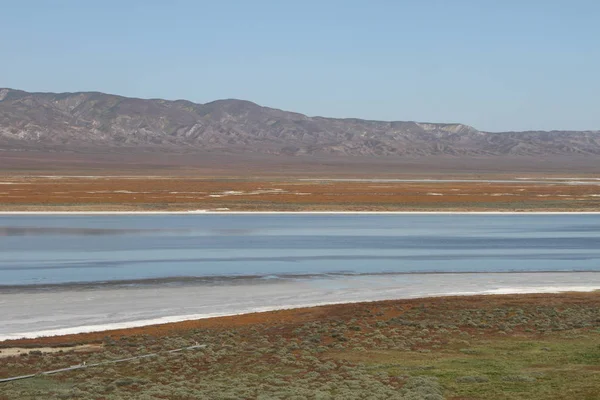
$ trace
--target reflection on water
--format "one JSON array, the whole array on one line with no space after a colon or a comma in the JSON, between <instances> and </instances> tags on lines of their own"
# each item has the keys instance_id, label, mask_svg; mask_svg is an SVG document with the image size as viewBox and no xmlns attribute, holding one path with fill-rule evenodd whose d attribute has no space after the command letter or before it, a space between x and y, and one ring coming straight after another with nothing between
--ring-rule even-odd
<instances>
[{"instance_id":1,"label":"reflection on water","mask_svg":"<svg viewBox=\"0 0 600 400\"><path fill-rule=\"evenodd\" d=\"M22 236L45 235L70 235L74 236L97 235L129 235L136 234L141 235L145 234L160 233L165 234L163 233L169 232L161 229L129 229L85 228L46 227L26 226L25 227L11 226L0 226L0 236Z\"/></svg>"},{"instance_id":2,"label":"reflection on water","mask_svg":"<svg viewBox=\"0 0 600 400\"><path fill-rule=\"evenodd\" d=\"M0 339L118 328L220 315L320 304L454 294L540 292L568 290L592 290L600 288L600 215L262 215L88 215L0 216Z\"/></svg>"},{"instance_id":3,"label":"reflection on water","mask_svg":"<svg viewBox=\"0 0 600 400\"><path fill-rule=\"evenodd\" d=\"M215 277L264 276L290 277L347 274L548 271L600 271L600 215L279 215L256 215L59 215L0 216L0 286L59 284L74 282L134 281L148 279L180 279Z\"/></svg>"}]
</instances>

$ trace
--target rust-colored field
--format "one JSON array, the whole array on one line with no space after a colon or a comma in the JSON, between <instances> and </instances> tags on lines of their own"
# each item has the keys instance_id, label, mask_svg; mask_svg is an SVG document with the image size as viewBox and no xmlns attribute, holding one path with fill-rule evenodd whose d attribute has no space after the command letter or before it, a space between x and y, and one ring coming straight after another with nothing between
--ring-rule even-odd
<instances>
[{"instance_id":1,"label":"rust-colored field","mask_svg":"<svg viewBox=\"0 0 600 400\"><path fill-rule=\"evenodd\" d=\"M555 178L499 179L511 182L493 182L471 181L462 182L440 181L397 182L391 181L344 181L292 178L203 178L156 176L95 176L78 177L56 176L5 176L0 179L0 211L175 211L194 210L247 211L489 211L600 211L600 181L596 178L582 178L578 180Z\"/></svg>"}]
</instances>

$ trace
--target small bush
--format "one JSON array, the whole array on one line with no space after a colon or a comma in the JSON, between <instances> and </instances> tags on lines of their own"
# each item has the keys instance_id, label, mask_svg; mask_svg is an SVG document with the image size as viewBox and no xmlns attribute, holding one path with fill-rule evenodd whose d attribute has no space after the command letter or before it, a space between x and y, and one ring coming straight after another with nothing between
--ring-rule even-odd
<instances>
[{"instance_id":1,"label":"small bush","mask_svg":"<svg viewBox=\"0 0 600 400\"><path fill-rule=\"evenodd\" d=\"M461 376L463 377L458 377L456 380L457 383L484 383L489 382L489 378L488 378L484 376Z\"/></svg>"},{"instance_id":2,"label":"small bush","mask_svg":"<svg viewBox=\"0 0 600 400\"><path fill-rule=\"evenodd\" d=\"M529 383L536 382L536 378L532 377L533 376L521 375L508 375L510 376L506 376L502 377L502 380L506 382L512 382Z\"/></svg>"},{"instance_id":3,"label":"small bush","mask_svg":"<svg viewBox=\"0 0 600 400\"><path fill-rule=\"evenodd\" d=\"M131 385L135 383L135 380L131 378L121 378L123 379L116 380L113 384L119 387L127 386Z\"/></svg>"}]
</instances>

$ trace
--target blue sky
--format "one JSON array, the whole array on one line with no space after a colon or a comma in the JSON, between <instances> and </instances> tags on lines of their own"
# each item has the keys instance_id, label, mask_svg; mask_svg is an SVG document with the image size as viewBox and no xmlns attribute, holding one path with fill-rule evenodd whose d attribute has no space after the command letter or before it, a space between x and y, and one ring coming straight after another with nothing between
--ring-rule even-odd
<instances>
[{"instance_id":1,"label":"blue sky","mask_svg":"<svg viewBox=\"0 0 600 400\"><path fill-rule=\"evenodd\" d=\"M600 129L600 1L592 0L436 0L319 0L211 0L100 0L0 0L0 86L33 91L99 91L145 98L186 99L201 103L223 98L243 98L263 105L314 115L389 120L412 120L436 122L461 122L489 131L541 129Z\"/></svg>"}]
</instances>

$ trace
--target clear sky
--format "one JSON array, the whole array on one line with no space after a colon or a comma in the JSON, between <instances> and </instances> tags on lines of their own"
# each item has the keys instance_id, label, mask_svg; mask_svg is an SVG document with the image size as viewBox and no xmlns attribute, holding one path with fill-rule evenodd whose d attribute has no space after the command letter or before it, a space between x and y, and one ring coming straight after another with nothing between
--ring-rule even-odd
<instances>
[{"instance_id":1,"label":"clear sky","mask_svg":"<svg viewBox=\"0 0 600 400\"><path fill-rule=\"evenodd\" d=\"M389 120L413 120L433 122L462 122L488 131L543 129L600 129L600 0L275 0L0 0L0 86L33 91L98 91L145 98L186 99L201 103L223 98L241 98L269 106L313 115Z\"/></svg>"}]
</instances>

